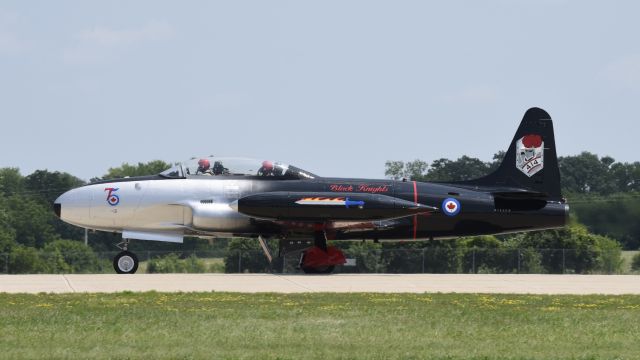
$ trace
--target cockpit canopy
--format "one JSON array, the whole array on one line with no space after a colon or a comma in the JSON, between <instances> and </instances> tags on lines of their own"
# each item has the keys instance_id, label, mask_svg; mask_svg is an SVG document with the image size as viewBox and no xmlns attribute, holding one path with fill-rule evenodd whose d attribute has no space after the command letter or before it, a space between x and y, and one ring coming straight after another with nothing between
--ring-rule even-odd
<instances>
[{"instance_id":1,"label":"cockpit canopy","mask_svg":"<svg viewBox=\"0 0 640 360\"><path fill-rule=\"evenodd\" d=\"M284 164L279 162L268 160L263 161L254 159L242 158L231 158L208 156L210 157L194 158L180 163L171 168L160 173L161 176L169 178L185 178L195 176L235 176L268 177L282 179L299 179L299 180L316 178L317 176L294 166Z\"/></svg>"}]
</instances>

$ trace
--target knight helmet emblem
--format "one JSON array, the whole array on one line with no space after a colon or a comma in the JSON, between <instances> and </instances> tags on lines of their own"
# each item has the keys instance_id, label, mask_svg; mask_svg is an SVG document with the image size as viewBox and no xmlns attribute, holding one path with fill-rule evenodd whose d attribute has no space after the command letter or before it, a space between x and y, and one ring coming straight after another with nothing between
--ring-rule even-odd
<instances>
[{"instance_id":1,"label":"knight helmet emblem","mask_svg":"<svg viewBox=\"0 0 640 360\"><path fill-rule=\"evenodd\" d=\"M542 170L544 166L544 143L540 135L532 134L522 136L516 143L516 165L519 170L529 177L530 177Z\"/></svg>"}]
</instances>

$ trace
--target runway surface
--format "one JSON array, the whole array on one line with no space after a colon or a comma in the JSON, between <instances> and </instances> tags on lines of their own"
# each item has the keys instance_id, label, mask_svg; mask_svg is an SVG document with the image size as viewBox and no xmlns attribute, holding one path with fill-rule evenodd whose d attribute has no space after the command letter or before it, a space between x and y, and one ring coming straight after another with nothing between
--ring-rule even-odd
<instances>
[{"instance_id":1,"label":"runway surface","mask_svg":"<svg viewBox=\"0 0 640 360\"><path fill-rule=\"evenodd\" d=\"M151 274L119 275L115 274L79 275L0 275L0 292L13 293L32 293L111 292L134 291L183 292L242 292L246 293L263 292L288 293L315 292L354 292L453 293L571 294L640 294L640 276L628 275L510 275L454 274L346 274L322 276L255 274Z\"/></svg>"}]
</instances>

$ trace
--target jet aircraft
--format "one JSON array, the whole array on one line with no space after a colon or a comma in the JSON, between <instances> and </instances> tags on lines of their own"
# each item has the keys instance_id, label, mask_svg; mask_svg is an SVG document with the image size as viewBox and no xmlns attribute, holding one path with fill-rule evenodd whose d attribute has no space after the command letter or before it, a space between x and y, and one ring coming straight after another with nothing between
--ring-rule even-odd
<instances>
[{"instance_id":1,"label":"jet aircraft","mask_svg":"<svg viewBox=\"0 0 640 360\"><path fill-rule=\"evenodd\" d=\"M265 239L279 238L279 255L301 250L300 267L305 273L331 273L336 266L345 264L345 256L337 247L328 245L327 240L396 240L442 239L485 234L501 234L563 227L567 221L568 205L560 192L560 179L552 121L548 113L538 108L531 108L526 112L501 164L493 173L475 180L442 183L399 180L385 180L321 177L297 167L273 161L261 161L239 158L204 157L183 162L157 175L109 180L92 183L63 193L54 203L54 211L64 222L94 230L122 233L123 241L117 245L122 251L113 260L115 272L125 274L135 273L139 262L137 256L127 249L131 240L150 240L181 243L185 236L206 238L239 236L257 238L270 261L273 257Z\"/></svg>"}]
</instances>

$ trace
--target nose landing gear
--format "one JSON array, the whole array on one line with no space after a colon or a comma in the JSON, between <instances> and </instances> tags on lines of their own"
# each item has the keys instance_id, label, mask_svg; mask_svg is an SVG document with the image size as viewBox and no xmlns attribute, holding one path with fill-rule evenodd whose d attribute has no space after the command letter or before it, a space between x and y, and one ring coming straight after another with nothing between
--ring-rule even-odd
<instances>
[{"instance_id":1,"label":"nose landing gear","mask_svg":"<svg viewBox=\"0 0 640 360\"><path fill-rule=\"evenodd\" d=\"M116 255L113 261L113 265L115 270L118 274L133 274L137 271L139 263L137 256L133 253L128 250L129 239L123 239L123 242L115 245L122 250L121 252Z\"/></svg>"}]
</instances>

